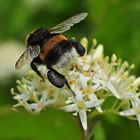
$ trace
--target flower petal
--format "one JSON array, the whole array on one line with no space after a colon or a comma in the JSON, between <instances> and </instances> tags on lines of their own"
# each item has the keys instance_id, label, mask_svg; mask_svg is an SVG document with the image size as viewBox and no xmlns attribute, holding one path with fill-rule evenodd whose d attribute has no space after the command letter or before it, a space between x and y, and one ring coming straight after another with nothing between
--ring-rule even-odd
<instances>
[{"instance_id":1,"label":"flower petal","mask_svg":"<svg viewBox=\"0 0 140 140\"><path fill-rule=\"evenodd\" d=\"M44 93L41 98L40 101L42 103L44 103L46 101L48 94L49 93Z\"/></svg>"},{"instance_id":2,"label":"flower petal","mask_svg":"<svg viewBox=\"0 0 140 140\"><path fill-rule=\"evenodd\" d=\"M27 101L29 98L30 97L26 94L19 94L13 97L15 98L13 99L18 100Z\"/></svg>"},{"instance_id":3,"label":"flower petal","mask_svg":"<svg viewBox=\"0 0 140 140\"><path fill-rule=\"evenodd\" d=\"M99 102L98 98L97 97L95 94L90 94L88 97L89 97L90 101L96 101L96 102ZM101 108L100 105L97 105L96 108L101 113L103 112ZM100 104L100 103L99 103Z\"/></svg>"},{"instance_id":4,"label":"flower petal","mask_svg":"<svg viewBox=\"0 0 140 140\"><path fill-rule=\"evenodd\" d=\"M79 76L79 78L83 88L86 88L87 84L87 82L90 78L91 77L84 76L84 75L80 73Z\"/></svg>"},{"instance_id":5,"label":"flower petal","mask_svg":"<svg viewBox=\"0 0 140 140\"><path fill-rule=\"evenodd\" d=\"M61 108L63 110L68 112L72 112L77 111L77 106L74 104L70 104L72 105L67 105Z\"/></svg>"},{"instance_id":6,"label":"flower petal","mask_svg":"<svg viewBox=\"0 0 140 140\"><path fill-rule=\"evenodd\" d=\"M87 117L86 110L80 110L79 113L80 120L83 128L86 132L87 129Z\"/></svg>"},{"instance_id":7,"label":"flower petal","mask_svg":"<svg viewBox=\"0 0 140 140\"><path fill-rule=\"evenodd\" d=\"M87 101L85 102L86 108L90 108L95 107L101 104L100 103L99 101Z\"/></svg>"},{"instance_id":8,"label":"flower petal","mask_svg":"<svg viewBox=\"0 0 140 140\"><path fill-rule=\"evenodd\" d=\"M127 109L129 110L121 111L119 114L122 116L128 116L137 115L136 111L133 109Z\"/></svg>"},{"instance_id":9,"label":"flower petal","mask_svg":"<svg viewBox=\"0 0 140 140\"><path fill-rule=\"evenodd\" d=\"M111 83L107 83L106 86L112 93L113 95L119 99L121 99L120 95L119 94L115 88Z\"/></svg>"}]
</instances>

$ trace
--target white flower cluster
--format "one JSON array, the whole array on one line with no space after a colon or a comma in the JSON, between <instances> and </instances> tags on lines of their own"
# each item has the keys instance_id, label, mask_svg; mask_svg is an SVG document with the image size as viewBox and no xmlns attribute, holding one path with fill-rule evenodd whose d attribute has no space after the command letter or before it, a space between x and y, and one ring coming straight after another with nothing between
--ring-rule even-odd
<instances>
[{"instance_id":1,"label":"white flower cluster","mask_svg":"<svg viewBox=\"0 0 140 140\"><path fill-rule=\"evenodd\" d=\"M107 112L114 112L119 115L124 116L134 116L138 121L140 125L140 94L139 90L140 82L140 78L136 78L133 76L129 76L129 72L135 65L129 65L128 62L122 62L122 60L117 58L114 53L111 58L107 57L104 57L103 50L103 45L97 45L95 38L93 41L93 49L88 53L83 56L78 58L77 64L73 70L69 72L69 73L66 77L68 82L70 86L70 90L66 85L63 89L59 89L50 84L46 77L46 82L41 82L39 77L35 73L31 71L26 74L19 82L18 80L17 93L12 88L12 94L14 95L14 99L19 102L13 107L23 106L27 111L34 113L38 113L42 110L49 106L53 106L60 109L64 110L68 112L72 112L79 117L83 128L85 131L87 128L87 110L89 113L93 113L93 111L99 114ZM109 109L104 109L104 104L110 96L116 100ZM86 38L82 38L81 42L87 49L88 42ZM47 71L46 67L40 67L40 71L46 76L46 71Z\"/></svg>"}]
</instances>

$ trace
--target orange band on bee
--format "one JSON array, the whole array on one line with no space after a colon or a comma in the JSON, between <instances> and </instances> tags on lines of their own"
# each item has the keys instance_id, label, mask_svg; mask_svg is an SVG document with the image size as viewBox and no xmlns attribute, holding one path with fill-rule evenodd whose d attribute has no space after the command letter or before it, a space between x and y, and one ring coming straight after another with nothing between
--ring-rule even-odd
<instances>
[{"instance_id":1,"label":"orange band on bee","mask_svg":"<svg viewBox=\"0 0 140 140\"><path fill-rule=\"evenodd\" d=\"M47 54L48 54L51 49L55 46L55 44L59 43L60 41L67 40L67 38L63 35L58 35L54 36L50 39L42 46L42 51L41 49L40 55L39 55L41 60L44 60L44 58L46 55Z\"/></svg>"}]
</instances>

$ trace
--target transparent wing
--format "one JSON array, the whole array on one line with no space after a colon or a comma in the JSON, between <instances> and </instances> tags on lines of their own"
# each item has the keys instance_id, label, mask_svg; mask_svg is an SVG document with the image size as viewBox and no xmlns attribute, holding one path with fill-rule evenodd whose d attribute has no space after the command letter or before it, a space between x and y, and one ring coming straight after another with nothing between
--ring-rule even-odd
<instances>
[{"instance_id":1,"label":"transparent wing","mask_svg":"<svg viewBox=\"0 0 140 140\"><path fill-rule=\"evenodd\" d=\"M15 68L18 69L22 68L22 66L23 66L30 63L33 59L39 55L40 51L40 46L36 45L38 46L32 46L34 47L29 46L27 49L21 56L18 60L15 65Z\"/></svg>"},{"instance_id":2,"label":"transparent wing","mask_svg":"<svg viewBox=\"0 0 140 140\"><path fill-rule=\"evenodd\" d=\"M66 31L70 29L70 27L77 23L78 23L82 20L85 19L88 14L88 13L83 12L83 13L78 14L72 17L71 17L68 19L55 26L49 30L51 34L52 33L61 33Z\"/></svg>"}]
</instances>

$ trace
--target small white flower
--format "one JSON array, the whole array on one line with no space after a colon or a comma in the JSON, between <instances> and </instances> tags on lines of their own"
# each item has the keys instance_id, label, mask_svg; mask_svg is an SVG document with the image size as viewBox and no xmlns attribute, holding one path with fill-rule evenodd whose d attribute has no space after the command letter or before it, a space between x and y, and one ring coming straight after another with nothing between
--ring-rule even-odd
<instances>
[{"instance_id":1,"label":"small white flower","mask_svg":"<svg viewBox=\"0 0 140 140\"><path fill-rule=\"evenodd\" d=\"M62 109L68 112L78 112L81 123L85 131L86 129L87 131L87 115L86 113L87 109L92 108L97 106L102 102L97 101L93 100L95 101L87 101L84 99L84 95L79 91L80 92L76 92L76 94L73 100L73 103L72 103L61 108Z\"/></svg>"},{"instance_id":2,"label":"small white flower","mask_svg":"<svg viewBox=\"0 0 140 140\"><path fill-rule=\"evenodd\" d=\"M56 101L53 99L48 99L48 94L46 93L44 93L40 99L40 100L35 103L32 103L24 102L23 105L27 111L31 112L32 113L36 114L40 113L42 109L49 105L54 103Z\"/></svg>"},{"instance_id":3,"label":"small white flower","mask_svg":"<svg viewBox=\"0 0 140 140\"><path fill-rule=\"evenodd\" d=\"M140 127L140 101L139 97L136 97L131 100L132 106L132 108L122 111L119 113L121 116L136 116Z\"/></svg>"}]
</instances>

